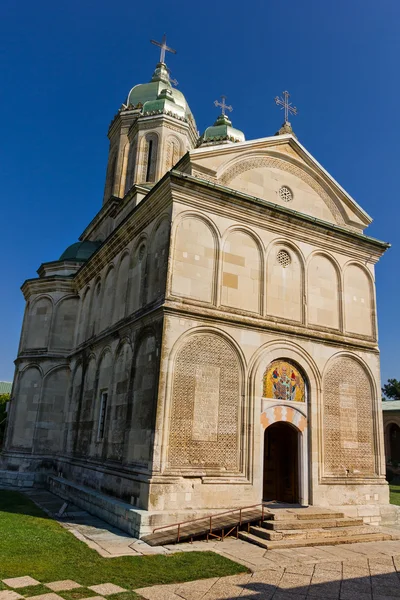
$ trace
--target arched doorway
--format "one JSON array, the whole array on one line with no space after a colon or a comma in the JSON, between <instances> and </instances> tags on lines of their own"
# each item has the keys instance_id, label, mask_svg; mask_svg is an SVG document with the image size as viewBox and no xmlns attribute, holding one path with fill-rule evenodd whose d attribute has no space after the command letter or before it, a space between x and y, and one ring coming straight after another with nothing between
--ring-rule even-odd
<instances>
[{"instance_id":1,"label":"arched doorway","mask_svg":"<svg viewBox=\"0 0 400 600\"><path fill-rule=\"evenodd\" d=\"M299 432L294 426L286 422L276 422L265 429L264 448L263 489L263 500L278 501L289 503L295 503L299 502Z\"/></svg>"},{"instance_id":2,"label":"arched doorway","mask_svg":"<svg viewBox=\"0 0 400 600\"><path fill-rule=\"evenodd\" d=\"M390 453L390 459L392 463L394 462L400 464L400 428L397 424L393 423L389 426Z\"/></svg>"}]
</instances>

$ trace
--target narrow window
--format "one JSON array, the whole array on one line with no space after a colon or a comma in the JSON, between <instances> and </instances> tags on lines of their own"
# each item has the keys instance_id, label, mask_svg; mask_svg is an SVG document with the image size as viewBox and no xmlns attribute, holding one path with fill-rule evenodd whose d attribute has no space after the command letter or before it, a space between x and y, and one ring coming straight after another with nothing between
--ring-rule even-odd
<instances>
[{"instance_id":1,"label":"narrow window","mask_svg":"<svg viewBox=\"0 0 400 600\"><path fill-rule=\"evenodd\" d=\"M108 397L108 391L102 391L100 401L100 409L98 425L97 440L100 441L104 438L105 424L107 407Z\"/></svg>"},{"instance_id":2,"label":"narrow window","mask_svg":"<svg viewBox=\"0 0 400 600\"><path fill-rule=\"evenodd\" d=\"M147 167L146 178L146 182L148 182L151 180L152 172L153 151L153 140L149 140L148 145L148 150Z\"/></svg>"}]
</instances>

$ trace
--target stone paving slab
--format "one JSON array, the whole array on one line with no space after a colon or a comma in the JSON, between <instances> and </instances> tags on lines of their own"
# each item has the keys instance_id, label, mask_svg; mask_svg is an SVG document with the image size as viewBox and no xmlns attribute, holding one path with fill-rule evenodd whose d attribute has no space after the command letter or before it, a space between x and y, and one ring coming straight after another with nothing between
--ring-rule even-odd
<instances>
[{"instance_id":1,"label":"stone paving slab","mask_svg":"<svg viewBox=\"0 0 400 600\"><path fill-rule=\"evenodd\" d=\"M12 588L16 588L16 589L40 584L40 582L33 578L29 576L23 576L25 577L20 577L4 579L2 580L5 585Z\"/></svg>"},{"instance_id":2,"label":"stone paving slab","mask_svg":"<svg viewBox=\"0 0 400 600\"><path fill-rule=\"evenodd\" d=\"M57 581L44 584L44 585L50 589L55 592L60 591L66 591L82 587L80 584L75 582L76 581L68 580L63 580L61 581Z\"/></svg>"},{"instance_id":3,"label":"stone paving slab","mask_svg":"<svg viewBox=\"0 0 400 600\"><path fill-rule=\"evenodd\" d=\"M22 598L23 598L23 596L16 592L12 590L2 590L4 591L0 591L0 600L18 600Z\"/></svg>"},{"instance_id":4,"label":"stone paving slab","mask_svg":"<svg viewBox=\"0 0 400 600\"><path fill-rule=\"evenodd\" d=\"M106 583L97 585L91 586L89 586L89 590L90 589L101 596L105 596L127 591L127 590L117 585L110 583Z\"/></svg>"},{"instance_id":5,"label":"stone paving slab","mask_svg":"<svg viewBox=\"0 0 400 600\"><path fill-rule=\"evenodd\" d=\"M57 594L55 593L46 593L48 594L43 594L35 596L31 596L26 599L27 600L63 600L63 598Z\"/></svg>"}]
</instances>

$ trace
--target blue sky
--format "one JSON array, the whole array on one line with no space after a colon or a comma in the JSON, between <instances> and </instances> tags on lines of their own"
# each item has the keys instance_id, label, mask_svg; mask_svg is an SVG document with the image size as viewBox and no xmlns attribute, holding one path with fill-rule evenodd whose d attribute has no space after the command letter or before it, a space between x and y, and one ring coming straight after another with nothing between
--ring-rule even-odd
<instances>
[{"instance_id":1,"label":"blue sky","mask_svg":"<svg viewBox=\"0 0 400 600\"><path fill-rule=\"evenodd\" d=\"M106 135L109 123L134 84L149 80L158 58L158 50L148 42L152 38L160 39L165 30L168 43L179 52L166 61L191 107L201 131L215 120L218 113L212 102L224 93L234 108L232 121L250 139L271 135L279 128L283 117L272 99L288 88L300 114L291 121L300 141L375 220L366 233L394 244L377 266L378 308L383 381L390 377L400 378L398 355L398 314L400 246L398 242L399 160L398 138L400 127L398 114L400 37L398 31L400 8L399 0L305 0L229 2L154 0L150 3L123 3L81 0L3 0L0 9L0 73L1 155L0 159L2 251L0 257L2 292L0 299L0 379L12 380L24 303L19 287L26 278L34 277L41 262L57 259L67 245L74 242L101 206L108 146Z\"/></svg>"}]
</instances>

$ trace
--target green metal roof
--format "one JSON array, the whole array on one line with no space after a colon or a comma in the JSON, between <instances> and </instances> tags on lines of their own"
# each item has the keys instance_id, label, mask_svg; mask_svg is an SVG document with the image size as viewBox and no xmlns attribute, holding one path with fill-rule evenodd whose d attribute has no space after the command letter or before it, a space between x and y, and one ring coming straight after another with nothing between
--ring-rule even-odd
<instances>
[{"instance_id":1,"label":"green metal roof","mask_svg":"<svg viewBox=\"0 0 400 600\"><path fill-rule=\"evenodd\" d=\"M155 108L151 103L163 98L162 93L165 89L168 90L168 98L174 107L174 111L180 109L180 115L193 118L190 108L182 92L172 87L167 66L163 63L158 63L152 79L149 83L135 85L130 91L126 102L127 106L140 107L147 110L143 112L152 112L160 109L159 102Z\"/></svg>"},{"instance_id":2,"label":"green metal roof","mask_svg":"<svg viewBox=\"0 0 400 600\"><path fill-rule=\"evenodd\" d=\"M232 123L225 114L221 114L216 121L213 126L207 128L199 141L199 146L214 143L220 143L225 141L238 142L242 142L246 140L243 132L232 127Z\"/></svg>"},{"instance_id":3,"label":"green metal roof","mask_svg":"<svg viewBox=\"0 0 400 600\"><path fill-rule=\"evenodd\" d=\"M65 260L80 261L84 261L88 260L93 253L98 249L102 242L96 241L97 242L89 241L83 241L81 242L77 242L69 246L62 254L59 259L61 261Z\"/></svg>"},{"instance_id":4,"label":"green metal roof","mask_svg":"<svg viewBox=\"0 0 400 600\"><path fill-rule=\"evenodd\" d=\"M11 392L12 386L12 382L8 382L0 381L0 395L3 394L10 394Z\"/></svg>"},{"instance_id":5,"label":"green metal roof","mask_svg":"<svg viewBox=\"0 0 400 600\"><path fill-rule=\"evenodd\" d=\"M400 401L398 400L396 401L382 401L382 409L384 412L389 411L400 411Z\"/></svg>"}]
</instances>

